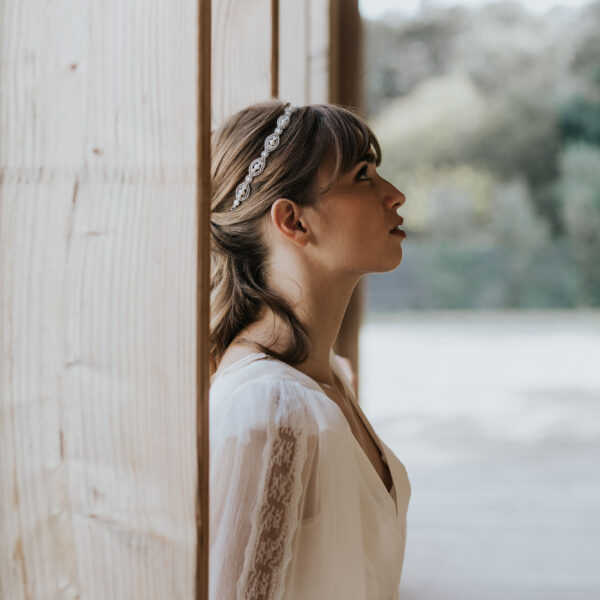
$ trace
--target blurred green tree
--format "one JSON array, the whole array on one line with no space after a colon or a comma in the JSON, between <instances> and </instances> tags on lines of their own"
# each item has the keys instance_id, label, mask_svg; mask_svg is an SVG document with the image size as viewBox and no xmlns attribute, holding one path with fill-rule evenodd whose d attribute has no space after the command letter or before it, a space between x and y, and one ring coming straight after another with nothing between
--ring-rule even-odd
<instances>
[{"instance_id":1,"label":"blurred green tree","mask_svg":"<svg viewBox=\"0 0 600 600\"><path fill-rule=\"evenodd\" d=\"M505 284L505 306L515 308L522 306L527 288L531 285L532 273L536 268L536 264L549 238L549 229L546 221L535 213L527 182L522 178L498 185L495 191L492 209L492 221L491 225L497 245L503 249L506 257L504 278Z\"/></svg>"},{"instance_id":2,"label":"blurred green tree","mask_svg":"<svg viewBox=\"0 0 600 600\"><path fill-rule=\"evenodd\" d=\"M560 169L561 173L560 188L562 199L562 210L568 236L573 249L576 264L578 268L581 302L585 305L596 306L600 304L600 147L581 142L568 145L562 154L560 160Z\"/></svg>"},{"instance_id":3,"label":"blurred green tree","mask_svg":"<svg viewBox=\"0 0 600 600\"><path fill-rule=\"evenodd\" d=\"M547 220L556 234L562 230L560 209L555 199L549 192L548 185L559 176L558 161L561 148L561 141L555 113L552 109L542 104L523 98L504 98L493 104L490 115L465 146L463 160L484 167L496 175L499 179L507 181L520 176L524 176L531 191L531 200L539 216Z\"/></svg>"},{"instance_id":4,"label":"blurred green tree","mask_svg":"<svg viewBox=\"0 0 600 600\"><path fill-rule=\"evenodd\" d=\"M560 108L558 120L561 134L565 142L575 141L579 140L595 144L600 145L600 102L594 102L580 96L576 96L571 98Z\"/></svg>"}]
</instances>

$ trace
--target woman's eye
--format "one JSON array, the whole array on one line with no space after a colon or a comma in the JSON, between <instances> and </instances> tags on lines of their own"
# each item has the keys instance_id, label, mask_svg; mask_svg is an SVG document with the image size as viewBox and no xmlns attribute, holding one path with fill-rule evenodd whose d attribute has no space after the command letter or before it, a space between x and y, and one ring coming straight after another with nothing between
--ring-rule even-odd
<instances>
[{"instance_id":1,"label":"woman's eye","mask_svg":"<svg viewBox=\"0 0 600 600\"><path fill-rule=\"evenodd\" d=\"M363 176L366 176L367 174L368 165L364 165L357 174L357 179L359 179Z\"/></svg>"}]
</instances>

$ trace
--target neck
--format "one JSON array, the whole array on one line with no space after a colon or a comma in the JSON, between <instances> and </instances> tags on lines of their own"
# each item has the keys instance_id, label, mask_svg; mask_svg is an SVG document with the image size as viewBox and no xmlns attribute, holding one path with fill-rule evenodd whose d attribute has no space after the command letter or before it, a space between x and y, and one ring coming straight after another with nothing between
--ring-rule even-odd
<instances>
[{"instance_id":1,"label":"neck","mask_svg":"<svg viewBox=\"0 0 600 600\"><path fill-rule=\"evenodd\" d=\"M271 288L289 301L296 315L306 328L312 342L307 359L294 366L318 382L333 386L335 382L330 362L333 352L333 345L338 335L342 321L353 291L358 281L357 276L334 279L329 274L327 281L316 279L314 274L304 276L296 274L294 279L280 275L274 277L269 284ZM290 337L286 327L276 318L270 310L264 310L260 318L239 335L269 346L274 338L278 340L272 348L280 352L289 344Z\"/></svg>"}]
</instances>

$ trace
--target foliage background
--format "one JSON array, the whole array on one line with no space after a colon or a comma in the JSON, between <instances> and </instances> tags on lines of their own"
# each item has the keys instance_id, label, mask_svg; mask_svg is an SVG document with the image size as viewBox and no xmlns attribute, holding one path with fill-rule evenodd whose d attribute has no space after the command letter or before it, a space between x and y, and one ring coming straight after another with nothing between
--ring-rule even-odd
<instances>
[{"instance_id":1,"label":"foliage background","mask_svg":"<svg viewBox=\"0 0 600 600\"><path fill-rule=\"evenodd\" d=\"M392 273L368 275L368 312L403 310L599 307L600 303L600 47L600 0L577 8L558 7L543 14L534 14L518 3L507 1L475 7L429 8L416 17L364 21L367 116L383 146L383 162L378 171L408 196L402 211L408 236L403 243L404 257L401 266Z\"/></svg>"}]
</instances>

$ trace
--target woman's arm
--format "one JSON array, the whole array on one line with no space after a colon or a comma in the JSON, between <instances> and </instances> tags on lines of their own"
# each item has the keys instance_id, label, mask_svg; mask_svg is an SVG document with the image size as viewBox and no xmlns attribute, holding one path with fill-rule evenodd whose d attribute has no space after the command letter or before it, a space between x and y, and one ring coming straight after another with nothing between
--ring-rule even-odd
<instances>
[{"instance_id":1,"label":"woman's arm","mask_svg":"<svg viewBox=\"0 0 600 600\"><path fill-rule=\"evenodd\" d=\"M298 526L306 492L306 465L315 455L318 436L301 399L294 395L294 386L287 386L278 381L251 382L238 388L227 398L211 398L210 499L210 548L209 599L214 600L251 600L280 599L284 592L285 575L294 555L294 535Z\"/></svg>"}]
</instances>

